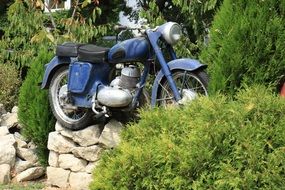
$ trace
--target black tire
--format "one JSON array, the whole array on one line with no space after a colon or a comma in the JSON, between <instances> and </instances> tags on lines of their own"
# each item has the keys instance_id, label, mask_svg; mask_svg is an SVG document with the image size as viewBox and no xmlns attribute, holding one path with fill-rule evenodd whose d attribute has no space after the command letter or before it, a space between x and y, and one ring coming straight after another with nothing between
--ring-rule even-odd
<instances>
[{"instance_id":1,"label":"black tire","mask_svg":"<svg viewBox=\"0 0 285 190\"><path fill-rule=\"evenodd\" d=\"M53 76L49 87L49 100L50 104L53 114L61 125L66 128L68 129L75 130L79 130L84 128L91 124L92 120L93 113L91 109L86 108L66 109L62 106L65 103L59 98L61 90L63 92L66 87L67 88L68 71L68 67L66 66L62 66L64 67L59 68Z\"/></svg>"},{"instance_id":2,"label":"black tire","mask_svg":"<svg viewBox=\"0 0 285 190\"><path fill-rule=\"evenodd\" d=\"M181 70L176 70L172 71L172 77L182 97L181 89L184 90L191 90L195 96L208 96L207 88L208 86L209 78L207 74L202 70L191 71ZM164 78L159 85L160 85L158 93L157 100L158 105L163 106L177 104L175 100L171 89L166 78Z\"/></svg>"}]
</instances>

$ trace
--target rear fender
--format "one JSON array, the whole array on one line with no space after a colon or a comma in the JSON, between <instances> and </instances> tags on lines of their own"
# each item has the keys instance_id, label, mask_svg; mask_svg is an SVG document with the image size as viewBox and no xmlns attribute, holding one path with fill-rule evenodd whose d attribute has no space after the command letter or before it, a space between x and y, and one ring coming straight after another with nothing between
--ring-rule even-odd
<instances>
[{"instance_id":1,"label":"rear fender","mask_svg":"<svg viewBox=\"0 0 285 190\"><path fill-rule=\"evenodd\" d=\"M177 70L182 70L193 71L207 68L207 65L201 64L198 60L190 59L176 59L171 61L167 64L170 70L170 71ZM157 75L154 81L152 89L151 105L154 107L156 104L156 100L158 95L159 85L163 78L165 77L164 73L160 70Z\"/></svg>"},{"instance_id":2,"label":"rear fender","mask_svg":"<svg viewBox=\"0 0 285 190\"><path fill-rule=\"evenodd\" d=\"M47 89L49 86L52 78L56 71L61 67L65 65L69 65L73 58L65 57L61 57L55 56L49 63L45 65L45 72L42 83L41 84L41 89Z\"/></svg>"}]
</instances>

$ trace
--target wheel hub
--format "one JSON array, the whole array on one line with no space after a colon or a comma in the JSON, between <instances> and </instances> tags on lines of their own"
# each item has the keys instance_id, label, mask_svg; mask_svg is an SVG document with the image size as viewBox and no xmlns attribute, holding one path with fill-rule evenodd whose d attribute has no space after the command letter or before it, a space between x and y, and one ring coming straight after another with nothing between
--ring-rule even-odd
<instances>
[{"instance_id":1,"label":"wheel hub","mask_svg":"<svg viewBox=\"0 0 285 190\"><path fill-rule=\"evenodd\" d=\"M70 104L70 102L71 102L69 97L68 96L68 92L67 85L63 85L60 89L59 92L59 96L58 94L59 100L60 106L61 106L65 113L69 113L72 112L77 109L77 107Z\"/></svg>"},{"instance_id":2,"label":"wheel hub","mask_svg":"<svg viewBox=\"0 0 285 190\"><path fill-rule=\"evenodd\" d=\"M184 104L188 102L192 101L198 97L198 95L194 90L188 89L183 89L182 92L182 98L179 102L179 104Z\"/></svg>"},{"instance_id":3,"label":"wheel hub","mask_svg":"<svg viewBox=\"0 0 285 190\"><path fill-rule=\"evenodd\" d=\"M60 88L58 96L59 97L60 105L63 105L67 103L68 99L67 93L68 95L67 90L67 85L64 85Z\"/></svg>"}]
</instances>

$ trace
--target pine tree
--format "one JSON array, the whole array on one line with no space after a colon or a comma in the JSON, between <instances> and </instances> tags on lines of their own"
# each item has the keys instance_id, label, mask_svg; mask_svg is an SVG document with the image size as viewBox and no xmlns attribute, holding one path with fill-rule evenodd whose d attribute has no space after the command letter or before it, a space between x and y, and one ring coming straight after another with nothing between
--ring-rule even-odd
<instances>
[{"instance_id":1,"label":"pine tree","mask_svg":"<svg viewBox=\"0 0 285 190\"><path fill-rule=\"evenodd\" d=\"M272 84L276 85L281 80L281 76L285 74L285 23L285 0L272 1L254 0L250 1L242 0L225 0L214 20L210 35L210 43L208 47L202 51L201 59L205 62L209 64L209 71L211 75L211 80L209 88L212 93L219 92L234 94L239 87L243 84L250 85L253 83L259 83L268 85Z\"/></svg>"},{"instance_id":2,"label":"pine tree","mask_svg":"<svg viewBox=\"0 0 285 190\"><path fill-rule=\"evenodd\" d=\"M47 144L48 136L49 132L53 131L55 122L52 113L50 109L48 98L48 92L41 89L38 83L42 81L43 76L44 72L44 64L48 63L52 55L44 48L39 51L38 55L33 61L30 68L25 81L20 89L19 102L19 110L18 115L20 122L23 126L23 130L24 136L33 141L37 146L37 152L41 163L45 165L47 162L48 155Z\"/></svg>"}]
</instances>

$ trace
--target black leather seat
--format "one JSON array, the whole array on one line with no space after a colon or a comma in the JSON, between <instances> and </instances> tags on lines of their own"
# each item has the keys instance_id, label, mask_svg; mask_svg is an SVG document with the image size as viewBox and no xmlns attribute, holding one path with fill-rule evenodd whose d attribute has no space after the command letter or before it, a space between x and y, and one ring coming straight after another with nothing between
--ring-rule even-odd
<instances>
[{"instance_id":1,"label":"black leather seat","mask_svg":"<svg viewBox=\"0 0 285 190\"><path fill-rule=\"evenodd\" d=\"M77 57L78 55L78 47L84 44L70 42L66 42L62 44L57 46L56 51L56 55L62 57Z\"/></svg>"},{"instance_id":2,"label":"black leather seat","mask_svg":"<svg viewBox=\"0 0 285 190\"><path fill-rule=\"evenodd\" d=\"M84 61L92 63L101 63L106 61L107 60L107 56L108 54L109 48L102 47L91 44L86 44L84 45L80 45L78 48L78 60L80 61Z\"/></svg>"}]
</instances>

